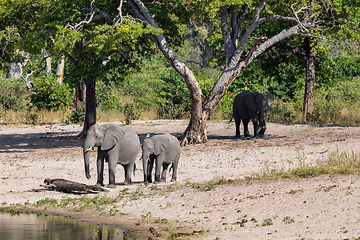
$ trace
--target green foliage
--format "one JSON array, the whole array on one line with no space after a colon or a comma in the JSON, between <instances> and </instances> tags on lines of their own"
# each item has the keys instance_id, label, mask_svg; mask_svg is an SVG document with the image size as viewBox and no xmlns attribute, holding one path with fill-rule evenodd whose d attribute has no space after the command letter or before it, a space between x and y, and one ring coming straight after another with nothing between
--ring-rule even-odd
<instances>
[{"instance_id":1,"label":"green foliage","mask_svg":"<svg viewBox=\"0 0 360 240\"><path fill-rule=\"evenodd\" d=\"M314 103L314 110L313 115L310 121L319 124L327 124L356 125L360 124L359 114L360 106L360 78L356 77L351 81L346 81L344 82L340 81L332 87L325 90L319 90L315 92Z\"/></svg>"},{"instance_id":2,"label":"green foliage","mask_svg":"<svg viewBox=\"0 0 360 240\"><path fill-rule=\"evenodd\" d=\"M97 106L98 106L103 110L110 110L114 109L115 110L119 110L123 111L124 109L124 105L122 102L118 87L117 86L114 82L111 82L107 83L102 81L98 81L96 85L96 96Z\"/></svg>"},{"instance_id":3,"label":"green foliage","mask_svg":"<svg viewBox=\"0 0 360 240\"><path fill-rule=\"evenodd\" d=\"M25 117L25 121L26 123L35 125L39 123L40 122L40 118L38 114L36 113L29 113L31 112L27 113Z\"/></svg>"},{"instance_id":4,"label":"green foliage","mask_svg":"<svg viewBox=\"0 0 360 240\"><path fill-rule=\"evenodd\" d=\"M267 115L268 120L272 122L280 122L288 124L300 123L302 120L302 103L298 102L292 101L285 102L278 99L276 99L268 114Z\"/></svg>"},{"instance_id":5,"label":"green foliage","mask_svg":"<svg viewBox=\"0 0 360 240\"><path fill-rule=\"evenodd\" d=\"M360 69L359 67L360 63L360 59L357 57L351 57L339 56L341 57L334 58L332 59L334 63L333 66L333 77L334 79L345 80L350 80L355 77L359 77L360 75Z\"/></svg>"},{"instance_id":6,"label":"green foliage","mask_svg":"<svg viewBox=\"0 0 360 240\"><path fill-rule=\"evenodd\" d=\"M223 118L227 119L231 119L233 116L233 103L234 99L237 94L238 93L232 92L228 92L222 99L220 103L218 108L222 113Z\"/></svg>"},{"instance_id":7,"label":"green foliage","mask_svg":"<svg viewBox=\"0 0 360 240\"><path fill-rule=\"evenodd\" d=\"M125 122L127 124L129 124L134 120L138 119L140 116L140 115L134 107L134 105L130 103L129 103L127 104L126 104L124 108Z\"/></svg>"},{"instance_id":8,"label":"green foliage","mask_svg":"<svg viewBox=\"0 0 360 240\"><path fill-rule=\"evenodd\" d=\"M70 88L67 84L61 84L57 81L55 77L46 77L40 78L35 79L35 85L32 91L36 94L30 95L30 101L37 109L56 110L73 106L74 102L74 90Z\"/></svg>"},{"instance_id":9,"label":"green foliage","mask_svg":"<svg viewBox=\"0 0 360 240\"><path fill-rule=\"evenodd\" d=\"M85 106L82 106L78 109L74 109L69 116L68 119L70 123L77 123L84 122L85 120L85 114L86 110Z\"/></svg>"},{"instance_id":10,"label":"green foliage","mask_svg":"<svg viewBox=\"0 0 360 240\"><path fill-rule=\"evenodd\" d=\"M159 101L159 107L157 112L158 114L158 118L173 119L179 119L184 118L187 112L191 110L190 94L186 85L180 75L176 74L177 73L172 72L169 77L164 77L160 79L162 83L162 87L159 93L160 97L158 101Z\"/></svg>"},{"instance_id":11,"label":"green foliage","mask_svg":"<svg viewBox=\"0 0 360 240\"><path fill-rule=\"evenodd\" d=\"M24 107L24 98L26 91L26 87L22 79L8 79L0 77L0 84L1 88L0 95L0 106L5 110L13 110L18 111L23 109Z\"/></svg>"}]
</instances>

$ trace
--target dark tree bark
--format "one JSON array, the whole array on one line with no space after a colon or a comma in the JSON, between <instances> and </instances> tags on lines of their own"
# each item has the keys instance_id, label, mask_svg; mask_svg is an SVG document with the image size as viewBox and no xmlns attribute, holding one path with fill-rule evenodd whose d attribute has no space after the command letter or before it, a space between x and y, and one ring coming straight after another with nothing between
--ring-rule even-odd
<instances>
[{"instance_id":1,"label":"dark tree bark","mask_svg":"<svg viewBox=\"0 0 360 240\"><path fill-rule=\"evenodd\" d=\"M84 136L89 128L96 123L96 99L95 90L96 80L96 76L89 76L88 78L84 80L86 87L86 111L84 124L82 132L77 136Z\"/></svg>"},{"instance_id":2,"label":"dark tree bark","mask_svg":"<svg viewBox=\"0 0 360 240\"><path fill-rule=\"evenodd\" d=\"M304 97L303 116L303 121L306 122L308 117L312 115L313 111L313 100L314 94L315 72L315 65L316 53L311 49L309 36L308 38L307 36L304 41L305 56L306 64L306 78L305 93Z\"/></svg>"},{"instance_id":3,"label":"dark tree bark","mask_svg":"<svg viewBox=\"0 0 360 240\"><path fill-rule=\"evenodd\" d=\"M85 106L86 106L86 98L85 100L86 94L86 86L84 81L82 79L80 82L76 83L75 89L76 99L76 109L80 109L82 105Z\"/></svg>"}]
</instances>

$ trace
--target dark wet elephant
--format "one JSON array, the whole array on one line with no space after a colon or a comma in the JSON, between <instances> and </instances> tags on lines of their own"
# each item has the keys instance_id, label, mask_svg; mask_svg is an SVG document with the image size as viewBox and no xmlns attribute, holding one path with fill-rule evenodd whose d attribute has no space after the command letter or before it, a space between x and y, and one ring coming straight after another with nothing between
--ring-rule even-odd
<instances>
[{"instance_id":1,"label":"dark wet elephant","mask_svg":"<svg viewBox=\"0 0 360 240\"><path fill-rule=\"evenodd\" d=\"M249 121L252 120L254 128L254 136L262 138L266 130L265 117L265 112L270 108L274 101L273 95L269 92L262 94L257 92L253 93L249 91L244 91L236 96L233 103L233 116L235 121L236 127L236 137L240 137L240 124L242 120L244 128L244 133L245 137L250 137L248 126Z\"/></svg>"}]
</instances>

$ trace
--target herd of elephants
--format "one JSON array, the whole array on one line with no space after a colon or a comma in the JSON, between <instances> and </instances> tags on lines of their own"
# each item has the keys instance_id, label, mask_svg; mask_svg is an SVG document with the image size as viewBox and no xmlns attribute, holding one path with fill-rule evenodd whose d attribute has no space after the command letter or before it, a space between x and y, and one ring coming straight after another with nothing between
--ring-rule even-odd
<instances>
[{"instance_id":1,"label":"herd of elephants","mask_svg":"<svg viewBox=\"0 0 360 240\"><path fill-rule=\"evenodd\" d=\"M131 177L134 170L135 172L135 163L140 147L140 141L136 132L129 128L112 123L107 123L102 125L96 124L90 127L87 133L83 147L83 151L86 177L90 180L90 150L94 147L98 147L97 158L97 186L104 186L103 179L104 161L108 162L109 167L109 188L115 188L115 169L117 164L121 164L124 168L125 176L124 184L131 184ZM171 181L176 181L181 149L180 144L177 138L169 134L163 134L151 136L148 134L141 145L144 177L144 183L152 183L152 171L155 160L155 184L166 180L166 176L168 167L173 169ZM236 126L236 133L235 137L240 137L240 122L243 121L244 131L244 136L249 138L248 122L252 120L254 128L254 137L263 137L266 129L264 113L270 108L274 101L273 95L269 92L263 94L256 92L244 91L236 96L233 103L233 115Z\"/></svg>"}]
</instances>

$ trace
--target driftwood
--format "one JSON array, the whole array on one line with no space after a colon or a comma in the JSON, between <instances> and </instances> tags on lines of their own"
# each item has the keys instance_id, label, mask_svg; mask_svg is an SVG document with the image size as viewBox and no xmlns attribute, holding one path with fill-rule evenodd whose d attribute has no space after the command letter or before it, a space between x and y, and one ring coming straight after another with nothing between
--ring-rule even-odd
<instances>
[{"instance_id":1,"label":"driftwood","mask_svg":"<svg viewBox=\"0 0 360 240\"><path fill-rule=\"evenodd\" d=\"M47 178L43 181L46 185L44 186L50 190L53 190L62 192L73 193L98 193L101 191L109 191L99 186L89 185L85 184L71 181L64 179L51 179Z\"/></svg>"}]
</instances>

